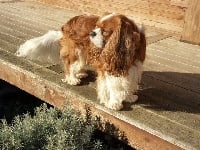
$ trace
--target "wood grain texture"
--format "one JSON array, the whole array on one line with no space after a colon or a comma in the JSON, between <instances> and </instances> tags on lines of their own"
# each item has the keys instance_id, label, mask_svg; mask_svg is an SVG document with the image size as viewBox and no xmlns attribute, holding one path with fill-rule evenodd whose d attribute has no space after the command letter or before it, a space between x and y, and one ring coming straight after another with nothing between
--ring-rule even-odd
<instances>
[{"instance_id":1,"label":"wood grain texture","mask_svg":"<svg viewBox=\"0 0 200 150\"><path fill-rule=\"evenodd\" d=\"M188 7L188 4L189 0L170 0L170 4L173 5L174 5L182 7Z\"/></svg>"},{"instance_id":2,"label":"wood grain texture","mask_svg":"<svg viewBox=\"0 0 200 150\"><path fill-rule=\"evenodd\" d=\"M106 12L112 12L121 13L127 15L131 17L135 20L136 23L142 23L146 25L155 27L171 31L172 33L176 33L180 36L183 29L185 13L185 11L187 8L187 4L188 0L128 0L130 1L124 0L103 0L99 1L89 0L81 0L83 1L75 0L57 0L56 2L53 0L35 0L37 1L44 2L50 4L59 6L74 10L77 10L83 13L85 13L96 14L101 15Z\"/></svg>"},{"instance_id":3,"label":"wood grain texture","mask_svg":"<svg viewBox=\"0 0 200 150\"><path fill-rule=\"evenodd\" d=\"M125 135L130 145L137 149L158 150L185 149L190 150L195 149L199 149L200 145L199 141L200 137L200 116L199 118L200 110L200 46L188 44L178 41L172 37L164 34L161 30L147 28L146 32L148 45L147 48L147 58L144 65L144 71L140 86L138 93L139 98L138 102L128 107L122 111L112 111L99 104L95 90L96 84L89 74L88 80L84 80L84 84L80 86L72 86L62 83L61 79L64 75L58 64L56 65L41 63L17 57L13 54L19 47L19 45L28 39L42 35L49 30L59 30L62 24L72 17L79 14L78 12L58 7L53 7L28 0L22 1L4 0L0 2L0 78L5 80L14 85L57 107L61 108L67 99L75 109L79 110L84 113L86 108L90 108L93 116L99 115L105 120L110 122ZM139 2L138 6L142 9L148 8L148 4L146 0L134 1ZM161 0L166 5L170 4L170 0ZM175 28L172 24L168 25L166 20L165 27ZM94 9L99 2L93 1L88 7L95 3ZM122 4L127 1L122 0L117 3ZM150 1L157 3L158 0ZM130 7L133 4L129 3ZM62 0L63 2L68 0Z\"/></svg>"},{"instance_id":4,"label":"wood grain texture","mask_svg":"<svg viewBox=\"0 0 200 150\"><path fill-rule=\"evenodd\" d=\"M184 28L182 34L181 40L190 42L191 43L200 44L200 1L198 0L192 0L190 3L190 4L185 17L185 21Z\"/></svg>"}]
</instances>

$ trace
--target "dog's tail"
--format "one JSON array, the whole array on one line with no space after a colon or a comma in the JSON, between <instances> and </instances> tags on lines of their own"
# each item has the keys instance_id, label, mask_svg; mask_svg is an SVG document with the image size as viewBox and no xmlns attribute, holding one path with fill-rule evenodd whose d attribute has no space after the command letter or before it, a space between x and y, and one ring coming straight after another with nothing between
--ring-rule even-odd
<instances>
[{"instance_id":1,"label":"dog's tail","mask_svg":"<svg viewBox=\"0 0 200 150\"><path fill-rule=\"evenodd\" d=\"M22 44L16 52L16 56L21 57L25 57L32 60L36 60L42 62L48 63L52 63L56 64L59 63L60 58L59 56L60 48L59 44L59 40L62 36L62 32L60 31L48 31L47 33L42 36L31 39Z\"/></svg>"}]
</instances>

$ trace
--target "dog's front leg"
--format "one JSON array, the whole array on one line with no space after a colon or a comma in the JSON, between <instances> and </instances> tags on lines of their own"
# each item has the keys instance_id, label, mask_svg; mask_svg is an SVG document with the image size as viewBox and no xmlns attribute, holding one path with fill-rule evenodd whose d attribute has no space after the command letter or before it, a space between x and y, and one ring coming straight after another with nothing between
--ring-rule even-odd
<instances>
[{"instance_id":1,"label":"dog's front leg","mask_svg":"<svg viewBox=\"0 0 200 150\"><path fill-rule=\"evenodd\" d=\"M71 85L76 85L80 84L81 81L82 80L75 75L79 72L76 70L79 70L79 63L80 62L76 61L74 63L69 65L65 64L65 78L61 80L63 81L61 82L65 82Z\"/></svg>"}]
</instances>

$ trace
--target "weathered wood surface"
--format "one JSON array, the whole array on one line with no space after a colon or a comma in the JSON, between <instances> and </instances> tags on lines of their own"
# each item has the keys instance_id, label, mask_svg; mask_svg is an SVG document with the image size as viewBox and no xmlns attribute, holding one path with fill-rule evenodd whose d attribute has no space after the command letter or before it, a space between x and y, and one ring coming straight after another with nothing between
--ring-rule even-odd
<instances>
[{"instance_id":1,"label":"weathered wood surface","mask_svg":"<svg viewBox=\"0 0 200 150\"><path fill-rule=\"evenodd\" d=\"M186 12L184 28L182 34L181 40L186 41L193 43L198 44L200 45L200 1L198 0L191 0L190 5L189 3L189 7Z\"/></svg>"},{"instance_id":2,"label":"weathered wood surface","mask_svg":"<svg viewBox=\"0 0 200 150\"><path fill-rule=\"evenodd\" d=\"M188 0L103 0L99 1L89 0L81 0L83 1L77 0L56 0L58 1L50 0L35 0L38 1L43 2L59 6L64 7L68 9L77 10L81 12L96 14L102 14L106 12L113 12L122 13L127 15L133 17L136 22L139 23L143 22L146 25L168 30L172 32L174 32L180 37L181 34L183 29L184 22L185 12L188 6Z\"/></svg>"},{"instance_id":3,"label":"weathered wood surface","mask_svg":"<svg viewBox=\"0 0 200 150\"><path fill-rule=\"evenodd\" d=\"M168 35L163 35L157 30L147 30L148 45L147 50L147 58L145 64L145 69L141 84L141 88L139 92L139 101L131 106L131 108L118 112L110 110L99 104L96 98L95 84L88 79L84 82L85 84L81 86L70 86L65 84L60 81L64 75L59 66L60 65L46 64L30 61L25 59L17 58L14 54L20 44L26 40L43 34L49 30L54 29L59 30L61 25L67 21L71 17L79 13L49 6L33 2L13 1L5 0L0 2L0 78L5 80L40 98L45 101L57 107L61 107L65 102L66 98L70 100L73 107L84 111L85 106L90 107L94 115L97 114L108 120L121 130L129 140L129 144L139 149L176 149L180 148L187 149L200 149L200 142L199 144L200 135L200 47L193 45L177 41Z\"/></svg>"}]
</instances>

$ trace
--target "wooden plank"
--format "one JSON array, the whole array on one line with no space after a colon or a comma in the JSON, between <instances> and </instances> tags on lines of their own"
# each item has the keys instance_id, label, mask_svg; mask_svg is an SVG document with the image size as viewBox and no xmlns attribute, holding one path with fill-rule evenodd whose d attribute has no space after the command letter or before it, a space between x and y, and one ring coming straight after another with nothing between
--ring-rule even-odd
<instances>
[{"instance_id":1,"label":"wooden plank","mask_svg":"<svg viewBox=\"0 0 200 150\"><path fill-rule=\"evenodd\" d=\"M200 1L198 0L192 0L189 5L189 8L188 8L186 13L185 20L184 28L182 34L181 40L184 41L190 42L191 43L200 44Z\"/></svg>"},{"instance_id":2,"label":"wooden plank","mask_svg":"<svg viewBox=\"0 0 200 150\"><path fill-rule=\"evenodd\" d=\"M184 11L181 7L170 5L159 3L153 2L149 4L150 6L150 12L152 15L161 16L171 19L183 20L184 16Z\"/></svg>"},{"instance_id":3,"label":"wooden plank","mask_svg":"<svg viewBox=\"0 0 200 150\"><path fill-rule=\"evenodd\" d=\"M67 85L61 82L62 74L52 66L41 65L25 59L20 59L13 55L12 48L19 46L18 41L8 39L10 37L3 34L0 43L0 68L4 71L0 71L0 77L32 94L57 107L63 107L66 98L75 109L85 113L85 108L90 108L92 116L97 115L110 122L124 134L130 145L138 149L146 149L150 150L165 149L198 149L199 145L199 123L200 119L198 115L199 111L199 104L200 96L198 87L199 73L193 74L189 66L188 74L175 69L175 71L169 70L161 64L179 67L180 67L167 58L171 58L173 54L176 54L175 61L184 62L186 63L186 59L191 59L188 55L183 55L183 60L176 56L182 56L183 52L189 52L185 49L190 49L191 56L198 52L200 48L187 44L182 46L182 43L168 38L160 41L159 47L154 44L148 44L147 53L152 54L150 59L146 61L144 75L142 79L142 88L139 96L139 100L136 104L132 105L131 109L117 112L110 110L99 104L96 98L96 93L94 88L90 85L74 86ZM38 3L22 2L18 3L0 4L0 19L5 21L0 22L0 32L10 35L12 39L19 36L25 41L29 36L35 36L36 33L43 33L43 29L49 30L56 25L55 22L62 22L63 18L67 20L71 15L64 17L60 14L68 14L72 12L59 8L53 9L46 5L43 9ZM154 40L154 42L166 36L160 34L157 30L153 32L147 30L148 42L149 43ZM9 24L9 18L17 19L11 21L17 25ZM6 44L5 41L14 45L11 46ZM158 64L148 63L151 61L154 61ZM175 48L178 44L183 47ZM26 35L17 32L23 32L27 33ZM24 13L16 10L22 9ZM11 32L12 27L16 33ZM35 31L27 30L30 28ZM37 28L33 28L37 24ZM27 3L32 5L28 6ZM42 14L48 14L47 16ZM24 26L24 32L22 26ZM194 71L197 72L196 68Z\"/></svg>"},{"instance_id":4,"label":"wooden plank","mask_svg":"<svg viewBox=\"0 0 200 150\"><path fill-rule=\"evenodd\" d=\"M119 1L117 0L103 0L99 1L85 0L80 1L76 0L70 0L66 1L60 0L56 1L56 2L52 0L38 0L36 1L44 2L62 7L63 7L81 12L101 15L105 12L113 12L122 13L128 16L134 17L136 22L139 23L143 22L146 26L147 25L155 27L158 27L162 29L166 29L172 32L176 32L180 38L181 33L183 29L184 20L185 12L185 7L180 6L185 2L181 1L181 2L177 0L178 1L172 0L174 1L166 0L129 0L130 1L124 0Z\"/></svg>"},{"instance_id":5,"label":"wooden plank","mask_svg":"<svg viewBox=\"0 0 200 150\"><path fill-rule=\"evenodd\" d=\"M187 8L188 6L188 4L189 0L170 0L170 4L173 5L174 5Z\"/></svg>"},{"instance_id":6,"label":"wooden plank","mask_svg":"<svg viewBox=\"0 0 200 150\"><path fill-rule=\"evenodd\" d=\"M165 4L169 4L170 2L170 0L147 0L150 2L155 2Z\"/></svg>"},{"instance_id":7,"label":"wooden plank","mask_svg":"<svg viewBox=\"0 0 200 150\"><path fill-rule=\"evenodd\" d=\"M141 126L137 127L135 121L128 122L125 116L120 115L120 113L109 110L97 104L96 99L95 90L86 86L71 86L60 83L61 76L47 69L43 68L39 69L32 64L23 60L18 59L14 56L0 50L0 68L5 71L0 73L0 78L16 86L56 107L61 108L66 104L66 99L69 100L69 105L73 108L85 114L85 109L88 108L91 112L91 116L100 116L102 121L108 122L113 125L119 130L121 134L125 135L126 139L129 143L128 144L136 148L136 149L151 150L161 149L166 150L170 149L177 150L182 149L178 146L184 147L186 146L190 147L190 145L182 143L180 145L178 141L173 140L175 139L170 139L171 143L159 136L154 135L149 132L144 130ZM163 123L163 119L166 123L170 121L161 118L160 123ZM140 118L143 118L147 116L146 112L144 117L140 115ZM154 117L158 120L157 116Z\"/></svg>"}]
</instances>

